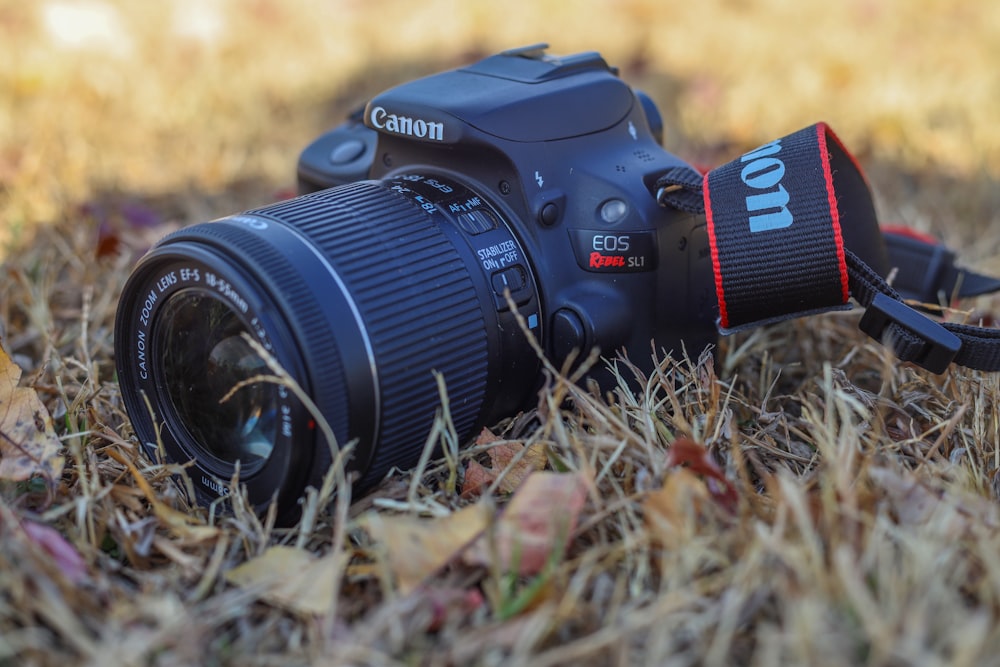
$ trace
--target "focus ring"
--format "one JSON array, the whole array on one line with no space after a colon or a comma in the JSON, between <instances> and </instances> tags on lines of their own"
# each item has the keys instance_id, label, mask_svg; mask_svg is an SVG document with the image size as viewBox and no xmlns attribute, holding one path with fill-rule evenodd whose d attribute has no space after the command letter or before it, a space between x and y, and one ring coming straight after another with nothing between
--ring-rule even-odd
<instances>
[{"instance_id":1,"label":"focus ring","mask_svg":"<svg viewBox=\"0 0 1000 667\"><path fill-rule=\"evenodd\" d=\"M360 484L363 488L378 482L392 466L409 467L416 461L440 403L432 372L442 373L447 386L453 423L459 435L468 435L482 412L489 359L488 341L482 303L470 271L454 245L431 216L409 200L380 184L365 181L315 193L248 212L283 221L295 227L315 243L347 286L365 324L375 358L383 409L376 453Z\"/></svg>"}]
</instances>

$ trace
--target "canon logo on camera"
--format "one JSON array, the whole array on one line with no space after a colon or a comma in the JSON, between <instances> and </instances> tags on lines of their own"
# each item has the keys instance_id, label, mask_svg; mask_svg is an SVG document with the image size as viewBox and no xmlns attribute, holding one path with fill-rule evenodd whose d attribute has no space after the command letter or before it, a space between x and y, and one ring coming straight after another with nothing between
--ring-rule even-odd
<instances>
[{"instance_id":1,"label":"canon logo on camera","mask_svg":"<svg viewBox=\"0 0 1000 667\"><path fill-rule=\"evenodd\" d=\"M387 112L382 106L375 106L370 113L369 120L374 128L401 135L437 141L444 141L443 131L444 127L442 122L426 121L422 119L399 115Z\"/></svg>"}]
</instances>

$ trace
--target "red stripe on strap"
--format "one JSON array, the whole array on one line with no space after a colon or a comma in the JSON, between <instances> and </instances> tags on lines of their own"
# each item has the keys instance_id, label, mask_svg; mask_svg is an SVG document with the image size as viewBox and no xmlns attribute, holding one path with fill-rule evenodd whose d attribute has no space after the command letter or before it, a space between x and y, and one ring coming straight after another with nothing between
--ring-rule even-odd
<instances>
[{"instance_id":1,"label":"red stripe on strap","mask_svg":"<svg viewBox=\"0 0 1000 667\"><path fill-rule=\"evenodd\" d=\"M932 235L911 228L903 225L897 225L888 224L880 226L883 234L890 234L912 239L918 241L931 245L940 245L941 241Z\"/></svg>"},{"instance_id":2,"label":"red stripe on strap","mask_svg":"<svg viewBox=\"0 0 1000 667\"><path fill-rule=\"evenodd\" d=\"M703 193L708 236L710 245L711 257L720 317L720 326L724 329L729 328L729 319L726 306L722 276L722 271L719 257L716 234L710 195L709 182L709 173L706 172L703 177Z\"/></svg>"},{"instance_id":3,"label":"red stripe on strap","mask_svg":"<svg viewBox=\"0 0 1000 667\"><path fill-rule=\"evenodd\" d=\"M844 304L848 302L850 297L849 283L839 211L830 163L827 141L828 133L843 151L843 146L826 123L818 123L816 127L820 154L824 175L831 218L836 247L837 257ZM847 154L853 162L853 157L847 152Z\"/></svg>"}]
</instances>

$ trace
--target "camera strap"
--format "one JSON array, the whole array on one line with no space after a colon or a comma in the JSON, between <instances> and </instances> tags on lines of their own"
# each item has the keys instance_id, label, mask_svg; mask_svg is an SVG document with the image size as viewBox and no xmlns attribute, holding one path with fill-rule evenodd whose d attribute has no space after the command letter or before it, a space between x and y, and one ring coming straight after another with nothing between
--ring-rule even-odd
<instances>
[{"instance_id":1,"label":"camera strap","mask_svg":"<svg viewBox=\"0 0 1000 667\"><path fill-rule=\"evenodd\" d=\"M869 336L891 347L898 358L942 374L951 362L982 371L1000 371L1000 330L953 323L939 323L903 301L927 304L1000 290L1000 280L955 266L955 254L932 238L902 228L880 228L867 181L859 165L826 123L819 123L759 147L703 175L687 167L668 170L655 183L659 204L706 216L719 313L718 327L723 334L802 316L851 307L851 297L865 309L859 325ZM894 270L892 286L883 278Z\"/></svg>"}]
</instances>

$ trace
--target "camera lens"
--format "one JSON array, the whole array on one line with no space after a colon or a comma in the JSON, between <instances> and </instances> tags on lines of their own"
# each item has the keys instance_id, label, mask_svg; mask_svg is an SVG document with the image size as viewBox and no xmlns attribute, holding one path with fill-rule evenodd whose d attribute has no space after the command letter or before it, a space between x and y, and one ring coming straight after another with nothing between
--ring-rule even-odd
<instances>
[{"instance_id":1,"label":"camera lens","mask_svg":"<svg viewBox=\"0 0 1000 667\"><path fill-rule=\"evenodd\" d=\"M238 463L241 484L258 510L276 498L283 521L294 519L295 503L307 486L320 486L337 447L352 446L347 468L360 491L375 485L393 468L407 469L417 462L442 407L438 379L443 379L453 431L464 440L487 422L522 406L538 378L539 363L518 323L510 302L538 336L542 321L532 269L502 210L456 180L411 173L384 181L365 181L329 189L176 232L160 241L137 265L123 291L116 320L116 360L123 401L139 440L153 452L164 451L171 460L194 463L188 474L202 503L224 496ZM318 408L318 414L307 411L287 384L258 378L272 374L267 356L282 367ZM327 421L337 442L327 443L316 426L319 419Z\"/></svg>"},{"instance_id":2,"label":"camera lens","mask_svg":"<svg viewBox=\"0 0 1000 667\"><path fill-rule=\"evenodd\" d=\"M269 457L275 445L279 405L276 384L253 379L270 373L266 362L247 341L250 333L231 308L214 295L195 289L185 289L172 296L159 315L161 325L156 329L159 340L154 340L154 346L161 356L162 385L167 395L164 407L171 409L168 419L187 429L192 444L204 458L206 464L224 475L239 461L246 472L253 473Z\"/></svg>"}]
</instances>

